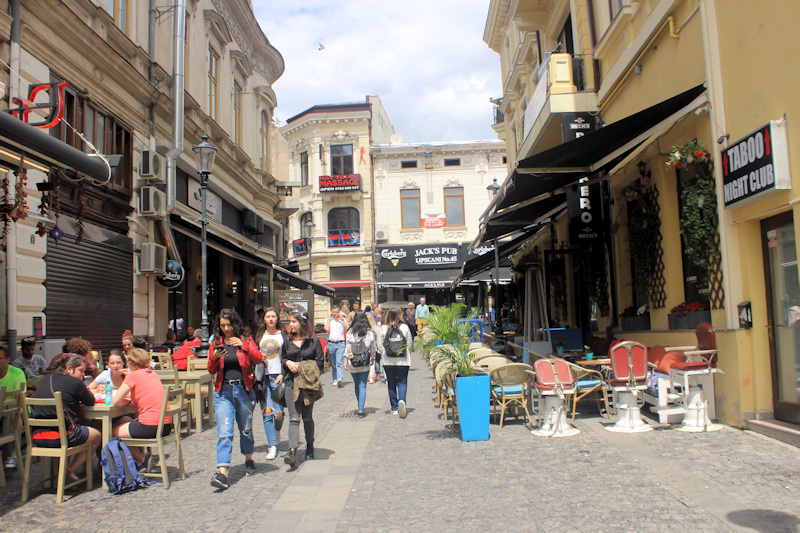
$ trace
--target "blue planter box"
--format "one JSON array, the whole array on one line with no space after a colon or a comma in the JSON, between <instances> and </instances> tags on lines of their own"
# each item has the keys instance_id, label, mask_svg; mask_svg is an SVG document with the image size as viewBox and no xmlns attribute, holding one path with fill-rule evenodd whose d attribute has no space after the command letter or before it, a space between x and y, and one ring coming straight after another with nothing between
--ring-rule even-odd
<instances>
[{"instance_id":1,"label":"blue planter box","mask_svg":"<svg viewBox=\"0 0 800 533\"><path fill-rule=\"evenodd\" d=\"M470 377L456 377L456 390L462 441L480 441L489 439L490 399L490 379L488 374L477 374Z\"/></svg>"}]
</instances>

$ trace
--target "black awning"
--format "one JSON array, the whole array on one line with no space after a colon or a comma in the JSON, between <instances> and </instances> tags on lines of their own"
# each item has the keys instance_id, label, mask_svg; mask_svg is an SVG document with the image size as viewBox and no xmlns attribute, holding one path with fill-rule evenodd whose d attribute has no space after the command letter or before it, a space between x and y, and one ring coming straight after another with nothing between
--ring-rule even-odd
<instances>
[{"instance_id":1,"label":"black awning","mask_svg":"<svg viewBox=\"0 0 800 533\"><path fill-rule=\"evenodd\" d=\"M571 141L518 161L515 170L506 181L492 205L494 211L503 209L546 192L548 184L541 184L542 180L550 180L553 188L562 187L594 172L611 168L651 135L653 130L663 127L662 123L691 103L706 90L702 84L687 91L639 112Z\"/></svg>"},{"instance_id":2,"label":"black awning","mask_svg":"<svg viewBox=\"0 0 800 533\"><path fill-rule=\"evenodd\" d=\"M494 268L495 264L494 250L491 250L481 255L473 258L466 261L461 270L458 281L471 279L478 274L487 270ZM508 264L508 256L533 237L529 232L508 242L498 243L498 260L501 266Z\"/></svg>"},{"instance_id":3,"label":"black awning","mask_svg":"<svg viewBox=\"0 0 800 533\"><path fill-rule=\"evenodd\" d=\"M377 279L377 283L378 287L387 287L410 288L418 287L427 288L440 288L449 287L459 274L461 269L453 268L448 269L430 270L383 271L380 272Z\"/></svg>"},{"instance_id":4,"label":"black awning","mask_svg":"<svg viewBox=\"0 0 800 533\"><path fill-rule=\"evenodd\" d=\"M19 164L19 154L24 154L25 159L33 160L47 167L54 166L74 171L100 182L105 182L109 179L111 170L107 158L91 156L65 143L43 131L20 120L5 112L0 112L0 145L3 149L3 153L0 158L11 163Z\"/></svg>"},{"instance_id":5,"label":"black awning","mask_svg":"<svg viewBox=\"0 0 800 533\"><path fill-rule=\"evenodd\" d=\"M273 281L284 283L296 288L306 290L312 290L317 295L332 298L335 296L335 289L308 279L280 267L273 265Z\"/></svg>"},{"instance_id":6,"label":"black awning","mask_svg":"<svg viewBox=\"0 0 800 533\"><path fill-rule=\"evenodd\" d=\"M476 245L520 231L538 224L543 220L552 216L566 206L566 193L557 193L542 197L533 202L528 203L524 206L520 205L493 215L487 222L476 240L472 245ZM561 188L554 183L549 182L553 188Z\"/></svg>"}]
</instances>

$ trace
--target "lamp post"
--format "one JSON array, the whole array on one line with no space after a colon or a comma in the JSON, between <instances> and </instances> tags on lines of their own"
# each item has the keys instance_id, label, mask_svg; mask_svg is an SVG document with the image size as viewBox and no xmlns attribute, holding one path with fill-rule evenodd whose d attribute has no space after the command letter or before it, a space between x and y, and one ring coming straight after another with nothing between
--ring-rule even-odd
<instances>
[{"instance_id":1,"label":"lamp post","mask_svg":"<svg viewBox=\"0 0 800 533\"><path fill-rule=\"evenodd\" d=\"M312 269L312 252L313 232L316 225L313 220L310 216L304 225L307 230L308 236L308 249L309 271L309 275L308 273L309 280L313 280Z\"/></svg>"},{"instance_id":2,"label":"lamp post","mask_svg":"<svg viewBox=\"0 0 800 533\"><path fill-rule=\"evenodd\" d=\"M195 154L197 171L200 175L201 201L201 285L202 303L201 342L199 349L199 353L208 352L209 326L208 311L207 272L207 188L208 178L212 170L217 149L208 142L209 136L203 135L201 144L193 147L192 150Z\"/></svg>"},{"instance_id":3,"label":"lamp post","mask_svg":"<svg viewBox=\"0 0 800 533\"><path fill-rule=\"evenodd\" d=\"M494 287L495 289L494 301L495 321L495 329L496 333L502 333L502 321L499 316L500 310L500 285L499 256L496 237L493 241L495 265ZM496 176L487 188L495 198L501 187L498 183Z\"/></svg>"}]
</instances>

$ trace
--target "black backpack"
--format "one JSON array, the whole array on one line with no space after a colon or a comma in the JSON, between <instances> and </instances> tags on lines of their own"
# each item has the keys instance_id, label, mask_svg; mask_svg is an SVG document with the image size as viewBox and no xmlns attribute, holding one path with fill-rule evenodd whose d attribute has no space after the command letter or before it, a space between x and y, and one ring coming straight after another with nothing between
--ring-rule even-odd
<instances>
[{"instance_id":1,"label":"black backpack","mask_svg":"<svg viewBox=\"0 0 800 533\"><path fill-rule=\"evenodd\" d=\"M350 343L350 347L352 355L351 363L353 367L361 367L368 366L370 361L370 354L365 342L364 338Z\"/></svg>"},{"instance_id":2,"label":"black backpack","mask_svg":"<svg viewBox=\"0 0 800 533\"><path fill-rule=\"evenodd\" d=\"M385 354L389 357L405 357L407 348L405 338L402 332L396 327L388 327L383 343Z\"/></svg>"}]
</instances>

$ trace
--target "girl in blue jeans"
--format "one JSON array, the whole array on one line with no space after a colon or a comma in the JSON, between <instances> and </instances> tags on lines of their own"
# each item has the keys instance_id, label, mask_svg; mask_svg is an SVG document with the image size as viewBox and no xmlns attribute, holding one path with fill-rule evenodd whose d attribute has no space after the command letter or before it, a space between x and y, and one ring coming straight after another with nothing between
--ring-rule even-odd
<instances>
[{"instance_id":1,"label":"girl in blue jeans","mask_svg":"<svg viewBox=\"0 0 800 533\"><path fill-rule=\"evenodd\" d=\"M256 367L256 378L260 382L257 387L261 390L259 401L262 412L264 428L269 448L266 459L273 460L277 457L277 432L281 429L283 422L283 406L273 401L271 392L281 383L283 378L280 353L283 345L287 338L285 328L274 308L267 308L264 313L263 321L255 336L259 346L264 362Z\"/></svg>"},{"instance_id":2,"label":"girl in blue jeans","mask_svg":"<svg viewBox=\"0 0 800 533\"><path fill-rule=\"evenodd\" d=\"M364 409L370 366L374 364L377 347L375 335L371 329L366 313L358 310L354 315L353 321L346 335L344 368L351 372L355 386L355 393L358 405L357 417L365 417Z\"/></svg>"},{"instance_id":3,"label":"girl in blue jeans","mask_svg":"<svg viewBox=\"0 0 800 533\"><path fill-rule=\"evenodd\" d=\"M406 404L407 381L410 364L410 358L412 342L412 336L411 331L402 318L402 311L398 309L388 309L385 314L382 325L378 330L378 350L381 354L381 358L387 383L392 414L398 414L402 419L407 416ZM403 336L403 349L393 356L387 355L385 342L388 335L393 337L399 333Z\"/></svg>"},{"instance_id":4,"label":"girl in blue jeans","mask_svg":"<svg viewBox=\"0 0 800 533\"><path fill-rule=\"evenodd\" d=\"M240 451L245 457L245 468L247 476L255 474L255 464L252 458L254 443L252 431L252 419L255 401L252 389L255 381L251 366L262 362L262 355L252 338L244 335L242 322L234 309L223 309L219 315L213 347L209 352L207 367L209 373L216 374L214 405L216 413L218 439L216 449L218 471L211 480L211 486L224 490L228 488L227 472L231 463L234 431L234 420L238 427L240 435Z\"/></svg>"}]
</instances>

